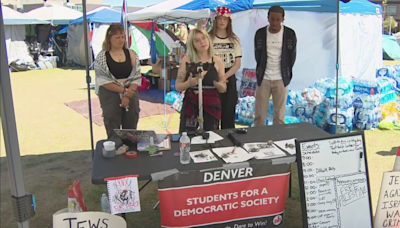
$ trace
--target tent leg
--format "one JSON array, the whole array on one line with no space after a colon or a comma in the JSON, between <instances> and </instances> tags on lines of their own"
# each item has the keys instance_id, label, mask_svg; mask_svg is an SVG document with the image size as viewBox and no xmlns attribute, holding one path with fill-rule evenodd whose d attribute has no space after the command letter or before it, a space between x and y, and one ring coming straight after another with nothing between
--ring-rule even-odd
<instances>
[{"instance_id":1,"label":"tent leg","mask_svg":"<svg viewBox=\"0 0 400 228\"><path fill-rule=\"evenodd\" d=\"M94 156L94 152L93 131L92 113L91 108L91 87L90 89L91 78L89 68L89 54L88 33L87 25L86 5L86 0L82 0L83 21L84 36L85 54L85 60L86 78L88 97L88 107L89 111L90 131L91 140L92 160Z\"/></svg>"},{"instance_id":2,"label":"tent leg","mask_svg":"<svg viewBox=\"0 0 400 228\"><path fill-rule=\"evenodd\" d=\"M8 170L9 174L11 191L11 195L17 197L21 197L26 195L23 176L21 161L18 138L13 102L11 85L8 64L5 42L1 42L0 47L0 112L2 123L7 161ZM3 19L2 6L0 6L0 40L5 40L5 35ZM18 228L29 228L29 221L22 222L18 222Z\"/></svg>"},{"instance_id":3,"label":"tent leg","mask_svg":"<svg viewBox=\"0 0 400 228\"><path fill-rule=\"evenodd\" d=\"M336 111L335 130L335 134L338 134L338 106L339 100L338 102L339 97L338 93L339 89L339 81L338 83L339 75L339 40L340 36L339 31L339 26L340 8L340 0L337 0L337 40L336 47L337 45L336 56Z\"/></svg>"}]
</instances>

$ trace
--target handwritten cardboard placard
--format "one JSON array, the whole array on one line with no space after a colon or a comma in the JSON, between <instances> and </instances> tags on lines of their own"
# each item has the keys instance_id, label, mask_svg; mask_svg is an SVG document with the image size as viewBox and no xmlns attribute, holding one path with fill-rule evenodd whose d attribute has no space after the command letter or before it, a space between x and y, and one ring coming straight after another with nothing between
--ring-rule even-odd
<instances>
[{"instance_id":1,"label":"handwritten cardboard placard","mask_svg":"<svg viewBox=\"0 0 400 228\"><path fill-rule=\"evenodd\" d=\"M255 96L255 91L257 86L257 82L256 73L255 69L249 69L245 68L244 70L243 68L243 76L241 80L241 83L239 93L240 98L248 96Z\"/></svg>"},{"instance_id":2,"label":"handwritten cardboard placard","mask_svg":"<svg viewBox=\"0 0 400 228\"><path fill-rule=\"evenodd\" d=\"M127 228L126 221L121 217L102 212L88 212L68 213L68 209L64 209L57 212L53 215L53 227L60 228L73 228L80 227L78 228L106 227L110 227Z\"/></svg>"},{"instance_id":3,"label":"handwritten cardboard placard","mask_svg":"<svg viewBox=\"0 0 400 228\"><path fill-rule=\"evenodd\" d=\"M139 194L138 185L137 175L128 176L117 178L112 178L106 179L107 183L108 192L110 205L111 214L128 213L133 212L137 212L141 211Z\"/></svg>"},{"instance_id":4,"label":"handwritten cardboard placard","mask_svg":"<svg viewBox=\"0 0 400 228\"><path fill-rule=\"evenodd\" d=\"M400 227L400 172L384 172L378 201L374 223L374 228L393 227Z\"/></svg>"}]
</instances>

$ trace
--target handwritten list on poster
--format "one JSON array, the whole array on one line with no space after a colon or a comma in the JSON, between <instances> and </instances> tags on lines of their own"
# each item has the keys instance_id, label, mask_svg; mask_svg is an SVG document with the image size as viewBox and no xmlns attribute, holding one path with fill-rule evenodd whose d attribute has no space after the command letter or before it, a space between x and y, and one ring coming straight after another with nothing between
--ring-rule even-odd
<instances>
[{"instance_id":1,"label":"handwritten list on poster","mask_svg":"<svg viewBox=\"0 0 400 228\"><path fill-rule=\"evenodd\" d=\"M374 222L374 228L393 227L400 227L400 172L385 172L383 175L381 188L377 206L376 210L376 214Z\"/></svg>"},{"instance_id":2,"label":"handwritten list on poster","mask_svg":"<svg viewBox=\"0 0 400 228\"><path fill-rule=\"evenodd\" d=\"M308 221L308 227L312 228L327 227L347 228L348 227L361 227L366 228L371 227L370 203L365 167L363 143L362 136L350 136L340 138L300 143L305 199Z\"/></svg>"}]
</instances>

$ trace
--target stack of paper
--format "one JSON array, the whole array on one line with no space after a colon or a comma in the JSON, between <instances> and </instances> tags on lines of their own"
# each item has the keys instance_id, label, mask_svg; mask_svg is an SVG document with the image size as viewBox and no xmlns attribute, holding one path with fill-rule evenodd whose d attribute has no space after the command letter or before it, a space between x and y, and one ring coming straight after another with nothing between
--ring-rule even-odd
<instances>
[{"instance_id":1,"label":"stack of paper","mask_svg":"<svg viewBox=\"0 0 400 228\"><path fill-rule=\"evenodd\" d=\"M274 145L269 145L268 143L262 142L264 143L245 143L243 147L255 157L253 158L260 159L269 159L286 156L286 154Z\"/></svg>"},{"instance_id":2,"label":"stack of paper","mask_svg":"<svg viewBox=\"0 0 400 228\"><path fill-rule=\"evenodd\" d=\"M250 153L246 152L243 148L239 147L226 147L222 148L217 148L213 149L213 152L219 156L221 158L227 163L233 163L244 162L249 160L253 158L253 155Z\"/></svg>"},{"instance_id":3,"label":"stack of paper","mask_svg":"<svg viewBox=\"0 0 400 228\"><path fill-rule=\"evenodd\" d=\"M207 140L202 138L204 137L200 136L192 137L191 144L199 144L214 143L223 139L224 138L214 132L210 131L206 132L209 133L209 139Z\"/></svg>"},{"instance_id":4,"label":"stack of paper","mask_svg":"<svg viewBox=\"0 0 400 228\"><path fill-rule=\"evenodd\" d=\"M207 162L218 161L218 160L213 154L210 150L201 150L203 151L190 152L190 157L193 159L194 163L203 163Z\"/></svg>"},{"instance_id":5,"label":"stack of paper","mask_svg":"<svg viewBox=\"0 0 400 228\"><path fill-rule=\"evenodd\" d=\"M171 144L170 139L171 138L167 137L158 144L156 144L156 150L170 150L171 148ZM138 143L137 144L137 150L140 151L148 151L150 143L148 142L140 142Z\"/></svg>"},{"instance_id":6,"label":"stack of paper","mask_svg":"<svg viewBox=\"0 0 400 228\"><path fill-rule=\"evenodd\" d=\"M289 153L289 154L294 155L296 154L295 142L296 138L292 139L291 139L279 141L274 142L275 145ZM289 147L289 145L293 145L293 147Z\"/></svg>"}]
</instances>

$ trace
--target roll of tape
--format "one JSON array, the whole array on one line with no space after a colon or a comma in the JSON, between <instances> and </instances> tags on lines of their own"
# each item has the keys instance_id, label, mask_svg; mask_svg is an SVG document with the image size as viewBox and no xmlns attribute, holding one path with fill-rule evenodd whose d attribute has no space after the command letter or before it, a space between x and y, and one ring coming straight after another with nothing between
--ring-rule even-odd
<instances>
[{"instance_id":1,"label":"roll of tape","mask_svg":"<svg viewBox=\"0 0 400 228\"><path fill-rule=\"evenodd\" d=\"M130 152L126 152L126 157L129 158L133 158L137 157L137 152L133 151L128 151Z\"/></svg>"}]
</instances>

